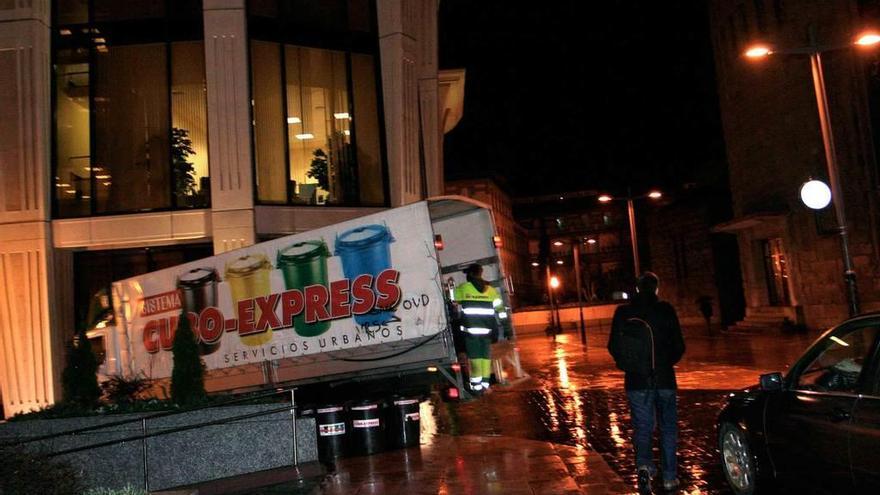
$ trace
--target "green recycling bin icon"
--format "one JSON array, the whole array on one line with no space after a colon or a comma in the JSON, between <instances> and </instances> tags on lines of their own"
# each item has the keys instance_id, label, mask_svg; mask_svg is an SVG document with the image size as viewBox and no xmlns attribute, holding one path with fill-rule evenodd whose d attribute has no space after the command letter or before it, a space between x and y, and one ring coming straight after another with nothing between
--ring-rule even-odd
<instances>
[{"instance_id":1,"label":"green recycling bin icon","mask_svg":"<svg viewBox=\"0 0 880 495\"><path fill-rule=\"evenodd\" d=\"M328 277L327 258L331 255L325 243L320 240L310 240L296 243L278 251L276 267L282 271L286 290L296 289L302 292L306 286L316 285L328 286ZM309 323L305 322L305 314L302 312L295 316L293 321L294 331L301 336L308 337L320 335L327 331L331 325L329 321Z\"/></svg>"}]
</instances>

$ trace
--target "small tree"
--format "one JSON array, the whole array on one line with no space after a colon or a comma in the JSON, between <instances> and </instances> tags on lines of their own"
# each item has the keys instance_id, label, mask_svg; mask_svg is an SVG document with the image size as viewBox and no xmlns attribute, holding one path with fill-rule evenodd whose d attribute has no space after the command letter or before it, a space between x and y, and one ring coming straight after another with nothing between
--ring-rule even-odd
<instances>
[{"instance_id":1,"label":"small tree","mask_svg":"<svg viewBox=\"0 0 880 495\"><path fill-rule=\"evenodd\" d=\"M174 171L175 189L176 194L184 201L196 195L197 191L196 189L195 168L193 163L189 161L189 157L196 154L189 136L189 130L173 127L172 126L171 143L172 166Z\"/></svg>"},{"instance_id":2,"label":"small tree","mask_svg":"<svg viewBox=\"0 0 880 495\"><path fill-rule=\"evenodd\" d=\"M173 367L171 381L171 400L178 405L191 405L204 401L206 397L206 392L204 387L203 366L199 355L196 337L191 327L187 314L183 312L180 316L174 338L172 350L173 356Z\"/></svg>"},{"instance_id":3,"label":"small tree","mask_svg":"<svg viewBox=\"0 0 880 495\"><path fill-rule=\"evenodd\" d=\"M102 395L97 379L98 362L92 350L91 345L84 331L80 328L68 349L68 356L66 366L62 373L62 390L64 402L90 407L95 406Z\"/></svg>"},{"instance_id":4,"label":"small tree","mask_svg":"<svg viewBox=\"0 0 880 495\"><path fill-rule=\"evenodd\" d=\"M310 169L307 173L307 177L316 179L320 188L325 190L329 190L329 184L328 155L321 149L319 148L313 151L313 158L310 164Z\"/></svg>"}]
</instances>

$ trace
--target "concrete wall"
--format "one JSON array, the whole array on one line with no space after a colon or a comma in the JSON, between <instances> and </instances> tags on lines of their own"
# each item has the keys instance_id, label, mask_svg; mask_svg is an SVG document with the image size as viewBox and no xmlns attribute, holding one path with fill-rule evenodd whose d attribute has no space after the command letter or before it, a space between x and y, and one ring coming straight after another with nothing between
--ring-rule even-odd
<instances>
[{"instance_id":1,"label":"concrete wall","mask_svg":"<svg viewBox=\"0 0 880 495\"><path fill-rule=\"evenodd\" d=\"M531 309L514 312L512 322L516 331L517 335L526 335L538 333L542 333L549 324L551 316L550 309ZM609 329L612 318L618 305L614 304L583 306L583 312L586 328L596 328ZM559 316L564 329L579 328L580 320L580 313L577 306L559 308Z\"/></svg>"},{"instance_id":2,"label":"concrete wall","mask_svg":"<svg viewBox=\"0 0 880 495\"><path fill-rule=\"evenodd\" d=\"M293 465L292 421L288 410L273 414L149 438L146 442L147 467L150 490L160 490L285 466ZM137 440L57 457L82 471L86 485L90 487L121 488L125 486L144 487L144 442ZM26 420L0 424L0 443L143 417L147 414L127 414L48 420ZM281 403L267 405L227 406L149 420L146 425L147 433L285 407ZM143 434L142 423L138 422L30 444L26 448L47 452L54 452ZM298 460L300 464L318 461L317 439L314 418L297 419L297 434Z\"/></svg>"}]
</instances>

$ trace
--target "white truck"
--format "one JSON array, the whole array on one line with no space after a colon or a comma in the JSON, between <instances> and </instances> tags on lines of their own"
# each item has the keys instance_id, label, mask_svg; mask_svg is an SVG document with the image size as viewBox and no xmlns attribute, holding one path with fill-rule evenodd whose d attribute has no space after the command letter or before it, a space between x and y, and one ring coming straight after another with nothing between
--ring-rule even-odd
<instances>
[{"instance_id":1,"label":"white truck","mask_svg":"<svg viewBox=\"0 0 880 495\"><path fill-rule=\"evenodd\" d=\"M106 355L103 370L107 375L140 376L150 379L168 378L172 370L172 343L181 315L185 314L198 339L200 353L206 368L206 385L209 391L254 389L269 386L372 379L436 371L455 384L464 397L448 310L448 301L453 285L464 282L463 268L475 262L483 266L484 278L497 288L507 306L509 287L501 264L491 211L486 205L464 197L443 196L302 233L282 237L234 251L120 281L112 284L113 323L88 335L101 339ZM511 339L511 327L505 333Z\"/></svg>"}]
</instances>

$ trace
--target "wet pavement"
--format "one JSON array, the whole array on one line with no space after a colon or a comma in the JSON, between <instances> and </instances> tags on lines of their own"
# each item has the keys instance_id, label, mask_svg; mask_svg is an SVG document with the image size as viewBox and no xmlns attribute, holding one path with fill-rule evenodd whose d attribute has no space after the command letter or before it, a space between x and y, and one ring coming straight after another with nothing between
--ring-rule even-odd
<instances>
[{"instance_id":1,"label":"wet pavement","mask_svg":"<svg viewBox=\"0 0 880 495\"><path fill-rule=\"evenodd\" d=\"M552 338L538 335L521 339L518 343L523 366L533 378L512 388L501 388L477 401L447 406L440 414L440 431L457 434L500 435L548 441L559 444L589 447L600 453L607 462L631 487L635 487L635 464L629 440L631 434L630 419L623 386L623 374L616 369L606 350L607 333L591 334L585 349L576 334L569 333ZM785 370L812 341L815 335L789 335L776 332L769 335L734 335L693 330L686 331L687 353L677 368L679 388L679 475L682 482L681 493L729 493L721 472L715 442L715 419L728 392L753 385L761 373Z\"/></svg>"},{"instance_id":2,"label":"wet pavement","mask_svg":"<svg viewBox=\"0 0 880 495\"><path fill-rule=\"evenodd\" d=\"M592 331L585 347L573 331L553 338L542 335L522 337L517 342L523 368L531 377L512 386L495 386L492 393L470 402L444 402L435 397L421 406L422 447L340 460L325 476L297 482L288 471L260 474L267 481L276 476L275 486L262 489L232 490L237 493L334 494L525 494L634 493L635 467L630 442L630 419L623 386L623 377L606 351L607 332ZM785 370L816 337L775 332L763 335L734 335L689 328L684 334L688 349L677 369L679 389L679 473L682 483L680 494L730 494L721 473L715 443L715 419L728 392L753 385L761 373Z\"/></svg>"},{"instance_id":3,"label":"wet pavement","mask_svg":"<svg viewBox=\"0 0 880 495\"><path fill-rule=\"evenodd\" d=\"M583 448L515 438L464 435L460 436L438 435L420 447L373 455L340 459L330 474L319 481L305 482L291 481L260 489L250 489L234 493L267 495L278 494L340 495L345 494L436 495L550 495L614 494L628 491L623 481L616 477L601 457ZM199 495L230 492L226 491L210 492L200 490Z\"/></svg>"}]
</instances>

